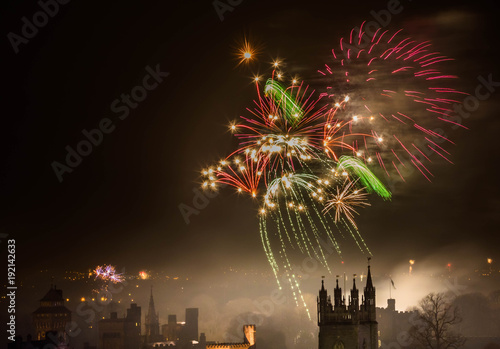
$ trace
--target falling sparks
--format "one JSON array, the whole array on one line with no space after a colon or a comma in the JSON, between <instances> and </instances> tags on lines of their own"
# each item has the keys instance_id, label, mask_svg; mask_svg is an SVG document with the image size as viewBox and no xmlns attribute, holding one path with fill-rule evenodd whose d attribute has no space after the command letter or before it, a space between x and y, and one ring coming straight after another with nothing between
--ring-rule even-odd
<instances>
[{"instance_id":1,"label":"falling sparks","mask_svg":"<svg viewBox=\"0 0 500 349\"><path fill-rule=\"evenodd\" d=\"M241 146L215 166L208 167L201 172L204 177L202 187L208 189L224 183L233 186L240 195L246 193L259 202L259 222L261 239L266 255L281 288L280 276L285 274L297 305L306 306L300 287L299 279L292 269L290 249L317 259L328 270L327 256L332 253L341 255L340 245L337 241L337 235L349 234L363 253L371 254L355 226L350 210L339 211L336 218L322 210L336 192L335 188L342 186L344 181L352 181L344 169L342 178L338 176L339 154L345 151L352 152L355 148L348 143L350 122L342 122L331 118L331 112L327 105L318 105L324 97L315 97L315 92L302 83L297 86L295 78L291 86L287 86L271 78L262 86L255 82L258 98L255 102L257 108L247 109L249 114L229 126ZM323 246L326 240L333 248ZM357 182L352 182L353 188L359 186ZM329 151L330 157L325 155L325 149ZM277 73L274 78L282 78ZM342 214L346 220L338 218ZM275 61L274 68L280 64ZM362 173L367 176L368 169ZM339 124L334 129L330 126Z\"/></svg>"},{"instance_id":2,"label":"falling sparks","mask_svg":"<svg viewBox=\"0 0 500 349\"><path fill-rule=\"evenodd\" d=\"M414 171L410 167L416 167L426 179L431 180L432 175L428 167L433 156L447 160L450 153L445 148L454 143L435 130L443 129L443 123L453 123L456 118L456 109L453 104L460 104L458 96L466 94L453 88L457 76L444 72L449 61L453 60L437 52L433 52L429 41L420 42L409 37L403 36L402 30L392 33L382 29L370 34L364 29L364 21L360 27L353 28L348 37L340 39L339 46L332 50L333 63L325 64L325 69L319 70L334 107L331 112L340 121L351 120L350 132L358 135L352 145L357 152L363 149L365 159L377 158L379 164L389 177L398 176L404 181L406 176ZM345 90L354 91L348 95L342 96Z\"/></svg>"}]
</instances>

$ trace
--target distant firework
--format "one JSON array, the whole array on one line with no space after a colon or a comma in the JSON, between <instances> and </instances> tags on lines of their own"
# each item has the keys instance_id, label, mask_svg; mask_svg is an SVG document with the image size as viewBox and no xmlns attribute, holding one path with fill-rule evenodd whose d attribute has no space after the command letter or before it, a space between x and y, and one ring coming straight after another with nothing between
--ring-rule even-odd
<instances>
[{"instance_id":1,"label":"distant firework","mask_svg":"<svg viewBox=\"0 0 500 349\"><path fill-rule=\"evenodd\" d=\"M98 280L109 281L113 283L119 283L124 281L124 278L122 274L117 273L114 266L110 265L104 265L101 267L102 266L97 266L94 270L95 279Z\"/></svg>"},{"instance_id":2,"label":"distant firework","mask_svg":"<svg viewBox=\"0 0 500 349\"><path fill-rule=\"evenodd\" d=\"M146 271L140 271L139 274L139 278L143 280L149 279L150 276L148 272Z\"/></svg>"}]
</instances>

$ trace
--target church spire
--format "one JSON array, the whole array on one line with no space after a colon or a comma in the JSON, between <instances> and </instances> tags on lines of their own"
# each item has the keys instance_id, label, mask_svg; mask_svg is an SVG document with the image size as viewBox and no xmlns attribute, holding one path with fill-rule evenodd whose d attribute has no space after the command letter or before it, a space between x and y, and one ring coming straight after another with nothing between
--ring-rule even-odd
<instances>
[{"instance_id":1,"label":"church spire","mask_svg":"<svg viewBox=\"0 0 500 349\"><path fill-rule=\"evenodd\" d=\"M354 312L360 311L359 310L359 292L356 286L356 281L355 283L356 275L355 273L353 276L353 286L351 290L351 294L350 299L351 297L350 306L351 310Z\"/></svg>"},{"instance_id":2,"label":"church spire","mask_svg":"<svg viewBox=\"0 0 500 349\"><path fill-rule=\"evenodd\" d=\"M343 305L344 303L342 299L342 290L339 286L338 282L338 278L339 276L337 274L336 282L336 286L334 290L334 305L335 307L339 307Z\"/></svg>"},{"instance_id":3,"label":"church spire","mask_svg":"<svg viewBox=\"0 0 500 349\"><path fill-rule=\"evenodd\" d=\"M367 280L366 289L373 289L373 287L374 289L371 275L370 266L371 265L368 265L368 271Z\"/></svg>"},{"instance_id":4,"label":"church spire","mask_svg":"<svg viewBox=\"0 0 500 349\"><path fill-rule=\"evenodd\" d=\"M150 297L149 305L149 309L148 310L149 314L156 314L154 305L153 292L152 294L153 286L151 286Z\"/></svg>"},{"instance_id":5,"label":"church spire","mask_svg":"<svg viewBox=\"0 0 500 349\"><path fill-rule=\"evenodd\" d=\"M148 312L146 316L145 322L146 330L146 337L148 342L154 341L158 338L159 334L159 322L158 313L156 313L155 308L152 290L154 286L151 286L151 290L150 297Z\"/></svg>"},{"instance_id":6,"label":"church spire","mask_svg":"<svg viewBox=\"0 0 500 349\"><path fill-rule=\"evenodd\" d=\"M324 320L325 314L327 313L329 301L328 299L327 292L324 286L324 281L322 278L321 288L319 292L319 297L317 298L318 306L318 325L322 323Z\"/></svg>"},{"instance_id":7,"label":"church spire","mask_svg":"<svg viewBox=\"0 0 500 349\"><path fill-rule=\"evenodd\" d=\"M367 313L367 318L366 320L372 321L376 321L376 317L375 312L376 314L375 303L376 299L375 288L373 285L370 267L370 265L368 265L367 283L364 292L364 307Z\"/></svg>"}]
</instances>

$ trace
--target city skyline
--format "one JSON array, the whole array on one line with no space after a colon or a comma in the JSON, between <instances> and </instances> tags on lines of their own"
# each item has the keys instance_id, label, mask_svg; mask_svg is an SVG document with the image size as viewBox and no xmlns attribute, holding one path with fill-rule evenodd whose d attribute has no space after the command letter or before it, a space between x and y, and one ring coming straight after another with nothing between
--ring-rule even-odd
<instances>
[{"instance_id":1,"label":"city skyline","mask_svg":"<svg viewBox=\"0 0 500 349\"><path fill-rule=\"evenodd\" d=\"M277 294L272 275L262 276L257 273L250 275L247 270L228 269L217 274L211 282L186 278L175 280L159 273L155 279L143 279L138 275L129 275L124 282L111 287L108 292L93 276L74 280L54 280L55 286L63 291L65 306L72 310L72 318L83 332L78 331L72 343L82 343L93 338L89 334L96 330L97 322L101 319L109 319L111 312L116 312L118 319L125 317L130 304L136 304L143 309L143 319L148 312L151 290L154 297L154 306L158 313L160 327L168 322L169 315L177 313L177 321L184 321L184 308L195 307L200 309L199 332L205 332L208 341L216 340L220 342L235 341L240 337L241 324L248 323L265 324L275 335L280 331L285 331L279 318L286 319L296 325L301 324L313 332L315 321L307 321L304 309L295 306L291 293L285 290L282 294ZM407 314L417 305L417 301L431 289L437 291L445 291L457 298L477 297L479 291L492 297L498 290L498 275L486 277L473 271L473 275L456 277L456 272L444 273L440 276L422 275L422 271L417 268L412 275L393 275L390 279L385 275L379 274L375 266L372 282L377 290L376 305L378 310L388 308L389 288L393 288L391 298L395 300L394 309L401 314ZM337 279L347 302L354 278L359 289L364 288L366 281L366 265L363 273L346 275L346 279L343 283L343 276L312 277L304 281L304 289L311 311L315 308L316 294L322 283L329 292L333 291ZM42 296L48 291L43 287L38 287L33 291L22 294L25 301L19 308L19 314L29 315L36 308L37 298L31 298L30 294ZM24 338L31 333L30 321L19 322L20 335ZM412 293L414 302L405 307L404 300ZM259 339L270 340L269 334L262 327L265 335ZM35 279L29 281L38 285L47 284ZM296 327L291 325L287 331L292 332ZM145 333L144 318L141 332ZM24 290L29 289L29 284L24 284ZM100 294L110 298L99 299ZM389 283L393 278L395 286ZM493 269L499 275L499 270ZM472 277L472 282L466 280Z\"/></svg>"},{"instance_id":2,"label":"city skyline","mask_svg":"<svg viewBox=\"0 0 500 349\"><path fill-rule=\"evenodd\" d=\"M242 4L234 14L244 16L256 42L266 47L255 66L235 68L234 47L244 34L232 16L221 22L212 7L199 8L214 16L206 19L214 29L214 38L225 33L223 41L217 40L214 53L201 60L192 54L199 49L187 37L177 44L186 51L186 56L162 53L173 39L166 33L161 37L166 43L143 53L143 60L137 59L130 75L118 73L118 67L125 66L123 60L116 59L106 68L115 76L104 80L114 92L95 93L90 102L96 109L77 118L65 116L68 111L86 102L62 97L71 102L56 113L49 98L46 106L33 94L23 95L40 103L36 114L26 109L24 118L43 128L50 142L44 143L29 125L12 144L20 144L7 158L4 186L7 203L4 233L21 237L19 252L27 255L18 261L28 267L31 253L48 266L57 268L60 257L42 259L37 250L50 237L57 255L63 247L74 256L67 263L84 266L88 255L98 256L91 264L123 264L129 254L128 245L135 244L138 262L152 268L177 260L193 251L198 255L227 255L229 260L237 255L261 261L263 255L254 220L258 210L249 199L235 197L232 190L226 188L186 224L178 205L191 205L202 179L199 171L229 149L226 126L244 111L252 97L251 78L255 70L267 71L267 62L276 57L282 57L290 74L296 72L306 80L326 59L330 47L353 27L373 17L371 7L351 13L351 19L328 25L331 35L313 36L318 27L305 19L301 34L294 39L312 45L311 37L319 43L312 52L317 59L302 59L303 54L295 51L291 42L277 42L294 17L282 15L274 20L275 34L263 34L260 26L272 12L266 13L252 21L254 7ZM494 180L484 180L495 173L494 161L488 160L488 154L498 145L483 124L496 121L489 116L496 99L493 92L465 122L469 130L450 129L456 144L451 160L454 164L436 158L431 166L434 176L431 184L416 172L404 183L397 183L391 204L372 199L372 209L363 209L358 220L360 230L374 254L380 258L388 252L378 244L388 244L391 251L406 259L449 251L473 254L480 251L488 258L498 259L498 253L493 247L496 199ZM423 5L405 4L400 14L394 15L387 28L404 28L409 35L423 35L414 29L426 22L432 44L456 59L461 88L473 95L481 77L495 81L493 65L488 63L494 56L493 49L475 38L488 39L487 21L480 25L481 17L488 18L485 8L453 6L444 3L428 13ZM84 131L94 129L104 117L113 115L109 108L116 95L131 89L156 67L162 72L172 71L140 105L135 117L123 120L123 126L107 136L60 184L50 166L53 161L63 161L66 145L76 146ZM188 91L194 88L202 99L195 111L168 99L175 96L174 85L179 84ZM446 18L452 14L475 25L476 32L453 34ZM17 67L29 67L38 56L20 53L11 57ZM220 75L229 77L227 82L216 89L210 81ZM150 148L163 145L159 155L140 147L144 138ZM24 50L37 52L40 43L35 37ZM171 115L200 115L191 122ZM27 86L36 91L38 79L34 74ZM26 163L25 157L41 148L46 149ZM193 69L189 81L183 74L185 64ZM161 262L154 258L162 251L169 251ZM13 129L24 130L18 122L11 119ZM74 83L84 93L90 92L84 84ZM295 15L300 7L292 7L285 10ZM223 98L231 89L236 89L229 100ZM151 132L151 136L141 137L137 127L143 132ZM70 60L65 63L61 69L71 69ZM182 248L169 248L169 242L174 242ZM489 54L469 55L482 49ZM449 42L462 42L461 50ZM15 164L29 164L31 171ZM235 239L235 235L243 226L245 230ZM60 46L60 54L71 53ZM18 83L13 90L24 91ZM61 84L53 86L62 94ZM149 122L160 123L151 129ZM142 123L140 117L143 113L147 119ZM330 23L323 16L321 24ZM34 147L41 140L43 147ZM79 41L69 41L77 47ZM128 138L138 140L129 144ZM52 120L48 115L59 115Z\"/></svg>"}]
</instances>

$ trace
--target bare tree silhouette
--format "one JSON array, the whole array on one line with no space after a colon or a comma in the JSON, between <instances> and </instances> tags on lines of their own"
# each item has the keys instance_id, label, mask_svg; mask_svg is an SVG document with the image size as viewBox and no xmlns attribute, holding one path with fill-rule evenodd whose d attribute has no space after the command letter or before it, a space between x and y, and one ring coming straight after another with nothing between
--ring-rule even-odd
<instances>
[{"instance_id":1,"label":"bare tree silhouette","mask_svg":"<svg viewBox=\"0 0 500 349\"><path fill-rule=\"evenodd\" d=\"M418 311L418 318L414 325L410 330L410 336L424 348L441 349L450 349L459 348L464 345L465 339L461 334L455 333L451 330L452 326L462 321L457 307L453 305L450 299L443 293L430 293L419 302L419 306L416 310Z\"/></svg>"}]
</instances>

